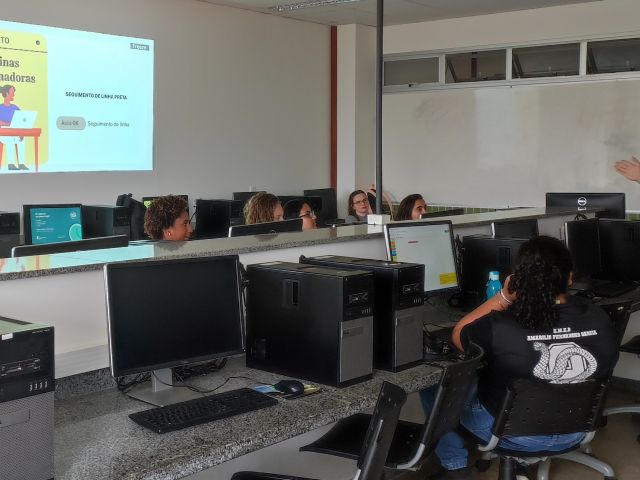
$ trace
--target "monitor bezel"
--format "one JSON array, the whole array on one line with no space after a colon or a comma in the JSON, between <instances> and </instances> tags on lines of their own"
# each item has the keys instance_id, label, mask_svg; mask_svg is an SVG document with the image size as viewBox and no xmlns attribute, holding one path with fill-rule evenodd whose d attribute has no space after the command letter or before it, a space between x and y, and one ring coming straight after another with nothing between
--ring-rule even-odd
<instances>
[{"instance_id":1,"label":"monitor bezel","mask_svg":"<svg viewBox=\"0 0 640 480\"><path fill-rule=\"evenodd\" d=\"M539 235L539 224L537 218L519 218L517 219L509 219L495 220L491 222L491 226L492 236L498 238L531 238ZM530 237L525 237L517 235L504 235L496 236L496 224L500 225L521 224L535 224L535 233Z\"/></svg>"},{"instance_id":2,"label":"monitor bezel","mask_svg":"<svg viewBox=\"0 0 640 480\"><path fill-rule=\"evenodd\" d=\"M607 197L621 199L622 216L612 217L608 217L604 216L604 212L596 212L595 215L597 218L626 219L626 194L623 192L592 192L588 193L576 192L545 192L545 208L551 208L566 207L563 205L549 205L550 196L555 196L556 199L564 198L571 199L575 199L575 204L567 205L566 208L575 208L577 214L590 208L603 208L596 206L590 206L587 198L587 205L581 208L578 204L578 197L585 197L598 198Z\"/></svg>"},{"instance_id":3,"label":"monitor bezel","mask_svg":"<svg viewBox=\"0 0 640 480\"><path fill-rule=\"evenodd\" d=\"M71 203L69 204L27 204L22 206L22 210L23 228L25 245L33 245L31 222L31 210L37 208L79 208L79 222L83 231L82 210L82 204L78 203ZM61 242L48 242L51 243L63 243Z\"/></svg>"},{"instance_id":4,"label":"monitor bezel","mask_svg":"<svg viewBox=\"0 0 640 480\"><path fill-rule=\"evenodd\" d=\"M78 251L97 250L102 249L126 247L129 243L129 238L127 234L90 238L79 240L60 242L55 242L40 244L19 245L12 248L11 253L12 258L73 252Z\"/></svg>"},{"instance_id":5,"label":"monitor bezel","mask_svg":"<svg viewBox=\"0 0 640 480\"><path fill-rule=\"evenodd\" d=\"M436 221L423 221L395 222L389 223L384 225L385 246L388 261L393 261L391 257L390 238L390 229L399 228L412 228L435 225L448 225L449 227L451 248L452 250L457 282L456 286L433 290L426 290L426 281L424 284L424 296L427 297L457 293L461 291L462 285L462 279L460 273L460 267L457 252L455 240L453 233L453 223L449 220L438 220ZM423 264L426 272L427 266Z\"/></svg>"},{"instance_id":6,"label":"monitor bezel","mask_svg":"<svg viewBox=\"0 0 640 480\"><path fill-rule=\"evenodd\" d=\"M297 219L283 220L279 221L258 223L245 225L240 225L230 226L229 229L228 237L232 238L248 236L273 235L283 233L297 233L302 232L302 218L295 218ZM269 226L281 227L281 229L276 228L276 229L265 231ZM260 233L253 233L254 230ZM236 234L241 231L240 235Z\"/></svg>"},{"instance_id":7,"label":"monitor bezel","mask_svg":"<svg viewBox=\"0 0 640 480\"><path fill-rule=\"evenodd\" d=\"M243 353L246 349L246 339L245 322L241 288L242 287L241 266L238 255L225 255L221 256L179 259L171 259L127 262L111 263L105 264L103 268L104 277L107 315L108 343L110 366L111 373L114 378L129 375L149 372L217 359ZM114 359L115 345L117 344L112 327L111 313L113 299L109 296L110 284L110 272L114 270L137 268L174 263L218 262L234 260L236 273L235 277L237 297L240 328L239 332L241 348L225 352L218 352L177 361L165 362L153 365L146 365L142 367L133 367L119 369Z\"/></svg>"}]
</instances>

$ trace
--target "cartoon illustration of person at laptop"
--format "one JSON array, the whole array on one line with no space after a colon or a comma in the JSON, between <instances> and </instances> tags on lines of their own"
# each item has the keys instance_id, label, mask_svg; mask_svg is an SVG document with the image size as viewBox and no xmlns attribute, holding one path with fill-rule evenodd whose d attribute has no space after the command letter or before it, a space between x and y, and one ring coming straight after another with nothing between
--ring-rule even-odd
<instances>
[{"instance_id":1,"label":"cartoon illustration of person at laptop","mask_svg":"<svg viewBox=\"0 0 640 480\"><path fill-rule=\"evenodd\" d=\"M30 170L24 163L25 154L24 147L24 137L12 136L0 136L0 142L8 148L3 149L7 151L8 167L9 170ZM15 87L11 85L5 85L0 88L0 93L3 98L3 102L0 106L0 127L13 127L18 128L18 126L12 125L12 123L15 112L21 110L16 104L12 103L15 95ZM31 129L32 124L25 127Z\"/></svg>"}]
</instances>

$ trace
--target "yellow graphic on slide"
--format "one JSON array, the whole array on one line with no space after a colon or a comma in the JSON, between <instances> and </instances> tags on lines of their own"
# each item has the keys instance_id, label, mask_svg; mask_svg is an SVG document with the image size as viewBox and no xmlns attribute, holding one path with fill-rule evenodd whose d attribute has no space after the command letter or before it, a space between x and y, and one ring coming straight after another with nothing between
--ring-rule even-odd
<instances>
[{"instance_id":1,"label":"yellow graphic on slide","mask_svg":"<svg viewBox=\"0 0 640 480\"><path fill-rule=\"evenodd\" d=\"M0 170L34 172L46 164L49 158L48 145L48 69L46 39L41 35L24 32L12 32L0 29Z\"/></svg>"}]
</instances>

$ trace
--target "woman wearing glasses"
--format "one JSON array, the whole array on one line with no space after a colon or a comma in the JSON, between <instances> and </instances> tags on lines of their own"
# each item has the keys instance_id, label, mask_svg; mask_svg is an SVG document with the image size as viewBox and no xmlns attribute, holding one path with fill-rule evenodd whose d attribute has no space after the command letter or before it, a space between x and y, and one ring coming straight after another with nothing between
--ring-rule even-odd
<instances>
[{"instance_id":1,"label":"woman wearing glasses","mask_svg":"<svg viewBox=\"0 0 640 480\"><path fill-rule=\"evenodd\" d=\"M144 218L144 230L152 239L161 240L181 241L188 240L193 231L188 213L188 202L181 197L170 195L155 198L146 210Z\"/></svg>"},{"instance_id":2,"label":"woman wearing glasses","mask_svg":"<svg viewBox=\"0 0 640 480\"><path fill-rule=\"evenodd\" d=\"M301 200L295 199L287 202L284 206L284 219L287 220L291 219L302 218L302 231L317 229L316 221L316 217L315 213L307 203Z\"/></svg>"},{"instance_id":3,"label":"woman wearing glasses","mask_svg":"<svg viewBox=\"0 0 640 480\"><path fill-rule=\"evenodd\" d=\"M367 195L363 190L356 190L350 194L349 199L348 214L345 220L346 223L363 222L367 222L367 215L372 212Z\"/></svg>"}]
</instances>

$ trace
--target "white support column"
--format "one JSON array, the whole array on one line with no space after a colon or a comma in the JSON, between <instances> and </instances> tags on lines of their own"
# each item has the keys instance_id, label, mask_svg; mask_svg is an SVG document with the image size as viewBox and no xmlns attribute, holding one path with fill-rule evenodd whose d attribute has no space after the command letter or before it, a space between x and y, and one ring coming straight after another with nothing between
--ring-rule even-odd
<instances>
[{"instance_id":1,"label":"white support column","mask_svg":"<svg viewBox=\"0 0 640 480\"><path fill-rule=\"evenodd\" d=\"M337 190L338 212L341 217L346 215L348 194L355 189L367 186L374 182L375 168L375 28L352 24L338 27L337 52Z\"/></svg>"}]
</instances>

